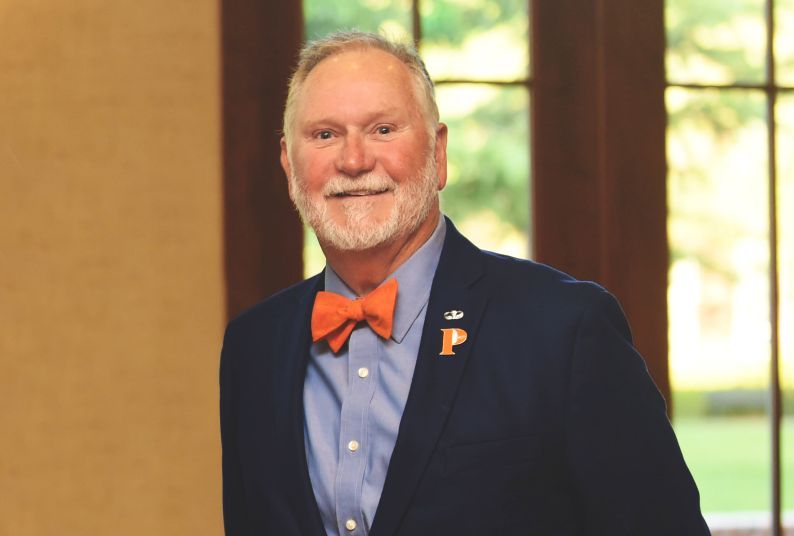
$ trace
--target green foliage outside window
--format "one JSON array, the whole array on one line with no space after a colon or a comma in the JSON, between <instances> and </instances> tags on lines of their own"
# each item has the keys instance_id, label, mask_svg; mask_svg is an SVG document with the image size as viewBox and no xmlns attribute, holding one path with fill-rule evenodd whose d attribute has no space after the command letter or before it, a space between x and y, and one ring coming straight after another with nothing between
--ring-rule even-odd
<instances>
[{"instance_id":1,"label":"green foliage outside window","mask_svg":"<svg viewBox=\"0 0 794 536\"><path fill-rule=\"evenodd\" d=\"M794 114L779 105L775 119L768 117L766 54L767 32L764 0L666 0L667 54L668 106L668 227L671 247L670 298L670 357L677 431L684 454L701 489L702 505L706 512L770 511L770 421L768 416L770 340L769 263L769 143L777 143L779 253L781 356L785 409L790 412L794 379L794 348L787 333L794 305L791 276L794 272L794 220L783 207L794 182L794 167L788 165L786 133L794 124ZM784 438L782 468L784 510L794 510L794 450L790 449L794 420L789 412L781 424ZM789 31L794 20L791 0L773 2L777 24L776 42L780 51L794 50L794 39ZM775 62L779 70L791 69L791 53ZM777 121L777 140L768 139L768 121ZM678 84L716 86L744 85L752 87L674 87Z\"/></svg>"},{"instance_id":2,"label":"green foliage outside window","mask_svg":"<svg viewBox=\"0 0 794 536\"><path fill-rule=\"evenodd\" d=\"M434 79L483 80L506 82L520 81L517 85L473 84L437 84L436 92L442 120L449 126L449 181L442 195L442 209L481 247L524 257L529 254L529 189L528 92L521 82L528 72L527 3L523 0L423 0L421 4L422 38L420 50ZM341 3L307 0L304 4L307 39L317 38L341 29L357 29L376 32L401 40L412 40L410 1L362 0ZM306 273L313 273L322 268L323 260L313 237L307 232Z\"/></svg>"}]
</instances>

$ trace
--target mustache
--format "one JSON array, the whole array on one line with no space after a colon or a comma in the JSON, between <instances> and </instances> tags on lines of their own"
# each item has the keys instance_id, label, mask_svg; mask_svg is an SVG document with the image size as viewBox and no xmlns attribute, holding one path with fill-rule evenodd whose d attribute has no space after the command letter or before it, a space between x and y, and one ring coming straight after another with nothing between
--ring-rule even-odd
<instances>
[{"instance_id":1,"label":"mustache","mask_svg":"<svg viewBox=\"0 0 794 536\"><path fill-rule=\"evenodd\" d=\"M322 193L323 197L331 197L350 194L351 193L368 193L373 194L393 191L397 188L397 184L389 176L373 173L368 173L363 175L352 178L340 175L330 178L323 188Z\"/></svg>"}]
</instances>

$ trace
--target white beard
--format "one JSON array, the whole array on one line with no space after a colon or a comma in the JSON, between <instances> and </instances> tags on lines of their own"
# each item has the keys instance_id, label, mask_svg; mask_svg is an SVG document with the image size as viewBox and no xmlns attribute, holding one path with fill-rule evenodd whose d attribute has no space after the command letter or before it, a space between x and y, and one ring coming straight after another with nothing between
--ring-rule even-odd
<instances>
[{"instance_id":1,"label":"white beard","mask_svg":"<svg viewBox=\"0 0 794 536\"><path fill-rule=\"evenodd\" d=\"M290 196L304 222L312 228L320 241L342 251L360 251L386 244L401 236L413 233L428 216L438 199L437 174L433 154L431 150L427 161L416 177L399 184L387 175L371 173L352 179L343 175L332 177L324 187L320 199L312 199L306 190L305 183L294 174L290 177L289 185ZM354 199L340 203L345 220L339 224L329 216L327 197L351 191L388 192L395 196L390 215L382 222L371 222L372 213L375 206L375 200Z\"/></svg>"}]
</instances>

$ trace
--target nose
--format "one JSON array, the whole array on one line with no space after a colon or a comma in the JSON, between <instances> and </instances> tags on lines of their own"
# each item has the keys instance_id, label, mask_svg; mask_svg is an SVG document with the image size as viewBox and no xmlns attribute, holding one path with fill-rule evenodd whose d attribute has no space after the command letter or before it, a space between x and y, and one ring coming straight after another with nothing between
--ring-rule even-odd
<instances>
[{"instance_id":1,"label":"nose","mask_svg":"<svg viewBox=\"0 0 794 536\"><path fill-rule=\"evenodd\" d=\"M357 133L347 133L341 146L337 164L337 168L348 176L353 177L373 170L375 160L371 148L369 148L365 138L361 135Z\"/></svg>"}]
</instances>

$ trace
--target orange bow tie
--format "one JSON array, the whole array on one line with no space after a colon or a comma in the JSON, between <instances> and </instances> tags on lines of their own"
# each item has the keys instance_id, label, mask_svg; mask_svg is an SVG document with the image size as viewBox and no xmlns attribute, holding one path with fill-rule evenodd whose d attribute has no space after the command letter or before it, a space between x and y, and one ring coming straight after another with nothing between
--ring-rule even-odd
<instances>
[{"instance_id":1,"label":"orange bow tie","mask_svg":"<svg viewBox=\"0 0 794 536\"><path fill-rule=\"evenodd\" d=\"M397 295L398 284L396 279L391 279L374 290L364 297L354 300L350 300L336 293L321 291L317 293L312 313L311 325L313 342L325 339L334 353L338 352L350 335L354 328L360 321L365 320L380 337L387 339L391 336L392 330L394 309Z\"/></svg>"}]
</instances>

